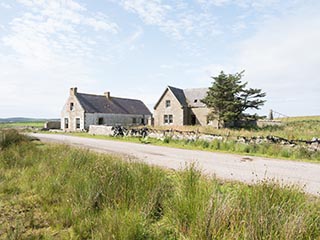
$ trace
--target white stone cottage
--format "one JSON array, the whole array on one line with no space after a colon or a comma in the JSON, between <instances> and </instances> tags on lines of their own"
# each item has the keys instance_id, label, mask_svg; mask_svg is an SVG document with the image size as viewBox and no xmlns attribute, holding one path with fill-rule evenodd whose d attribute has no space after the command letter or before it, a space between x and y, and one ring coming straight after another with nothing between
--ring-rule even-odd
<instances>
[{"instance_id":1,"label":"white stone cottage","mask_svg":"<svg viewBox=\"0 0 320 240\"><path fill-rule=\"evenodd\" d=\"M110 96L110 92L107 92L103 95L96 95L84 93L79 93L76 87L70 89L70 94L65 105L61 113L61 128L65 131L79 131L88 130L90 125L109 125L107 126L123 125L127 126L134 125L143 125L147 123L152 114L143 102L139 100L133 99L122 98Z\"/></svg>"},{"instance_id":2,"label":"white stone cottage","mask_svg":"<svg viewBox=\"0 0 320 240\"><path fill-rule=\"evenodd\" d=\"M163 126L170 125L174 126L191 125L210 125L216 127L217 123L216 121L208 121L208 115L210 110L201 100L205 98L207 94L208 88L181 89L170 86L168 86L163 93L158 101L154 107L154 126Z\"/></svg>"}]
</instances>

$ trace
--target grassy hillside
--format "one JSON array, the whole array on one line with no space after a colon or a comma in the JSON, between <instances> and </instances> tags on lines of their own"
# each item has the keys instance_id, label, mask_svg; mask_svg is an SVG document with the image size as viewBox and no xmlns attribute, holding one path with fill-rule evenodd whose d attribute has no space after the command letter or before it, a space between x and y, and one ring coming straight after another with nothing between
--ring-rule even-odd
<instances>
[{"instance_id":1,"label":"grassy hillside","mask_svg":"<svg viewBox=\"0 0 320 240\"><path fill-rule=\"evenodd\" d=\"M14 134L5 141L0 141L0 239L320 239L320 199L306 195L294 187L282 186L278 183L264 181L252 187L238 183L224 182L202 176L194 164L181 171L167 171L110 155L101 155L65 146L53 145L43 145L39 143L30 142L24 137Z\"/></svg>"}]
</instances>

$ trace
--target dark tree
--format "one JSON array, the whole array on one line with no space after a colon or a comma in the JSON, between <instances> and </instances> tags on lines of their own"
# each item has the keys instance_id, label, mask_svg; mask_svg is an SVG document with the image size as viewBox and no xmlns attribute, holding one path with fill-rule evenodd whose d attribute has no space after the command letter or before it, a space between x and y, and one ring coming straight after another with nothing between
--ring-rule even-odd
<instances>
[{"instance_id":1,"label":"dark tree","mask_svg":"<svg viewBox=\"0 0 320 240\"><path fill-rule=\"evenodd\" d=\"M247 82L243 83L241 81L244 71L234 74L226 74L222 71L218 77L212 77L214 81L208 91L206 97L201 101L213 110L208 117L212 120L217 118L218 122L218 127L224 127L226 123L230 123L231 122L236 123L242 120L250 119L255 118L256 115L252 115L244 113L247 109L258 109L264 104L265 100L260 99L267 95L259 89L245 89Z\"/></svg>"}]
</instances>

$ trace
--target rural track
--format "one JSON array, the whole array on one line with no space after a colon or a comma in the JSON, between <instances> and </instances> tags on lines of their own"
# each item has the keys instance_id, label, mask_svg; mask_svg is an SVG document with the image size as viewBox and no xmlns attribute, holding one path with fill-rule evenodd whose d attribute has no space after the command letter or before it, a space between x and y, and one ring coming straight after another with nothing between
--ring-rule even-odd
<instances>
[{"instance_id":1,"label":"rural track","mask_svg":"<svg viewBox=\"0 0 320 240\"><path fill-rule=\"evenodd\" d=\"M297 185L303 188L305 192L315 195L320 196L320 164L314 163L274 159L258 157L229 154L194 150L189 150L143 144L108 140L103 140L57 134L47 134L34 133L28 134L35 137L44 142L52 142L70 145L84 148L99 152L126 155L133 159L140 160L149 164L177 170L182 169L188 164L195 162L205 175L214 175L219 178L227 180L234 180L252 184L264 180L275 180L285 185Z\"/></svg>"}]
</instances>

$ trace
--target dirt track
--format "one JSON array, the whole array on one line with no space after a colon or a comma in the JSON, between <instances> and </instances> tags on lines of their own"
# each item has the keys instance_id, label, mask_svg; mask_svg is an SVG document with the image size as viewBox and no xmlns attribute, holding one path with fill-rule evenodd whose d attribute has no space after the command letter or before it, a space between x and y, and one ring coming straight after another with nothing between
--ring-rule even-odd
<instances>
[{"instance_id":1,"label":"dirt track","mask_svg":"<svg viewBox=\"0 0 320 240\"><path fill-rule=\"evenodd\" d=\"M53 134L31 134L45 142L55 142L78 146L101 152L123 154L135 157L149 164L175 169L180 169L184 167L186 163L197 162L199 166L205 174L214 174L218 177L223 179L234 180L250 183L265 179L275 179L279 180L285 184L295 184L301 186L306 192L320 196L320 164L281 160L256 157L251 157L229 154L190 150L179 149L157 146L133 143L105 140L100 140L87 138Z\"/></svg>"}]
</instances>

